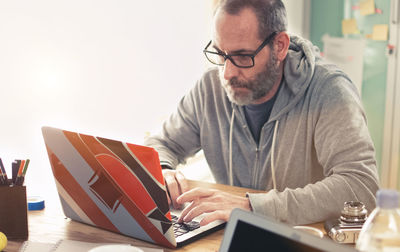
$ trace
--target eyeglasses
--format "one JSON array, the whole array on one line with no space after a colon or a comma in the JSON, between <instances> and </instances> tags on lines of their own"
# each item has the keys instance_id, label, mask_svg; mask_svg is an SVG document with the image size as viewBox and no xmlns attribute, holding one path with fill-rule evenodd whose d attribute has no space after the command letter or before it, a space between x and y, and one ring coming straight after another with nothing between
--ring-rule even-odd
<instances>
[{"instance_id":1,"label":"eyeglasses","mask_svg":"<svg viewBox=\"0 0 400 252\"><path fill-rule=\"evenodd\" d=\"M222 66L224 65L226 60L229 59L236 67L243 68L249 68L253 67L255 63L254 60L255 56L268 44L272 41L275 36L276 36L277 32L274 32L270 34L256 50L253 54L225 54L221 52L211 51L208 50L208 47L211 45L212 41L209 42L203 51L207 59L212 63L216 65Z\"/></svg>"}]
</instances>

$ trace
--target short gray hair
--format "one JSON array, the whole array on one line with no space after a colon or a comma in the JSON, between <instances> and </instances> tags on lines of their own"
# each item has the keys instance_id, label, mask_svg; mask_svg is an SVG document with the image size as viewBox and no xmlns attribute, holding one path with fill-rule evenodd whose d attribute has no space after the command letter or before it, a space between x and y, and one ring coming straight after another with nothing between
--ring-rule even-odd
<instances>
[{"instance_id":1,"label":"short gray hair","mask_svg":"<svg viewBox=\"0 0 400 252\"><path fill-rule=\"evenodd\" d=\"M254 12L257 18L259 24L258 28L259 38L263 41L266 37L266 36L273 32L281 32L287 30L287 19L285 6L281 0L220 0L216 7L215 12L221 10L231 15L236 15L240 13L243 9L247 8L251 8Z\"/></svg>"}]
</instances>

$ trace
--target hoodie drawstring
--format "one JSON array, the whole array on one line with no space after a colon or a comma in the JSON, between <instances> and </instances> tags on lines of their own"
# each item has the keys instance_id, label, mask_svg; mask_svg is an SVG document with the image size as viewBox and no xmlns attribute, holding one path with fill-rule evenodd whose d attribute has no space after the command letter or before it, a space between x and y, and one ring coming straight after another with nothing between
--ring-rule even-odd
<instances>
[{"instance_id":1,"label":"hoodie drawstring","mask_svg":"<svg viewBox=\"0 0 400 252\"><path fill-rule=\"evenodd\" d=\"M271 170L273 185L273 189L277 190L276 189L276 179L275 174L274 159L275 145L277 132L279 124L279 120L276 120L275 126L274 129L272 142L271 151Z\"/></svg>"},{"instance_id":2,"label":"hoodie drawstring","mask_svg":"<svg viewBox=\"0 0 400 252\"><path fill-rule=\"evenodd\" d=\"M232 112L230 123L229 140L229 185L233 186L233 176L232 159L232 144L233 126L234 121L235 113L233 109Z\"/></svg>"},{"instance_id":3,"label":"hoodie drawstring","mask_svg":"<svg viewBox=\"0 0 400 252\"><path fill-rule=\"evenodd\" d=\"M233 186L233 177L232 158L232 144L233 128L235 113L233 109L230 122L229 139L229 185ZM275 126L274 127L272 143L271 150L271 172L273 184L273 189L276 189L276 179L275 174L274 159L275 147L277 131L279 126L279 120L276 120Z\"/></svg>"}]
</instances>

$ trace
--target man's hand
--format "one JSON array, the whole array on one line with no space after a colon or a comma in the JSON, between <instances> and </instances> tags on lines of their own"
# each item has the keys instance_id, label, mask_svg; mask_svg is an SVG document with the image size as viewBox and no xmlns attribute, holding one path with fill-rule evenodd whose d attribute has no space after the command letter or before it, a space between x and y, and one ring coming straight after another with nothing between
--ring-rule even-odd
<instances>
[{"instance_id":1,"label":"man's hand","mask_svg":"<svg viewBox=\"0 0 400 252\"><path fill-rule=\"evenodd\" d=\"M180 171L167 169L163 169L162 171L166 184L168 192L168 202L171 206L171 201L173 206L176 209L180 209L181 205L177 203L176 199L183 193L187 191L188 187L187 182L184 176Z\"/></svg>"},{"instance_id":2,"label":"man's hand","mask_svg":"<svg viewBox=\"0 0 400 252\"><path fill-rule=\"evenodd\" d=\"M200 221L200 225L206 225L216 220L221 220L228 221L229 217L231 213L234 208L241 208L246 210L250 210L250 203L248 198L234 195L217 190L213 189L195 188L191 190L184 193L177 198L177 203L182 204L189 202L191 203L183 210L181 215L178 221L183 222L181 221L188 222L194 218L204 213L210 213Z\"/></svg>"}]
</instances>

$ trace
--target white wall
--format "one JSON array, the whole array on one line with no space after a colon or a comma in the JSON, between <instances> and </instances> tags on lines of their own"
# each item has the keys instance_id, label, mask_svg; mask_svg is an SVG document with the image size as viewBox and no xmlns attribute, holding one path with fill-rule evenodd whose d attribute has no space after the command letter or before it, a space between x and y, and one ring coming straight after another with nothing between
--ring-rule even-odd
<instances>
[{"instance_id":1,"label":"white wall","mask_svg":"<svg viewBox=\"0 0 400 252\"><path fill-rule=\"evenodd\" d=\"M141 143L146 133L157 131L168 114L174 110L179 100L199 77L204 69L205 61L202 50L210 38L206 24L210 1L186 0L163 1L105 0L14 0L0 2L0 156L4 161L7 171L11 175L11 162L15 159L32 159L26 177L28 194L32 195L45 194L45 185L54 185L41 133L41 127L45 125L58 127L125 141Z\"/></svg>"},{"instance_id":2,"label":"white wall","mask_svg":"<svg viewBox=\"0 0 400 252\"><path fill-rule=\"evenodd\" d=\"M299 35L305 38L309 39L310 34L310 5L310 0L283 0L287 11L288 23L288 31L295 34Z\"/></svg>"},{"instance_id":3,"label":"white wall","mask_svg":"<svg viewBox=\"0 0 400 252\"><path fill-rule=\"evenodd\" d=\"M211 1L185 0L164 1L106 0L14 0L0 2L0 156L4 162L8 173L11 174L11 162L15 159L31 159L26 179L28 195L46 195L54 184L40 128L45 125L137 143L141 143L147 132L154 132L158 130L162 122L175 108L179 100L195 82L204 70L205 61L202 50L210 38L209 30ZM302 5L293 0L287 0L290 31L299 32L299 22L303 23L301 16L295 14ZM206 163L201 163L196 167L203 167Z\"/></svg>"}]
</instances>

